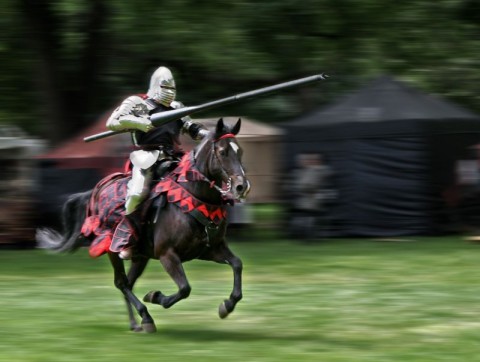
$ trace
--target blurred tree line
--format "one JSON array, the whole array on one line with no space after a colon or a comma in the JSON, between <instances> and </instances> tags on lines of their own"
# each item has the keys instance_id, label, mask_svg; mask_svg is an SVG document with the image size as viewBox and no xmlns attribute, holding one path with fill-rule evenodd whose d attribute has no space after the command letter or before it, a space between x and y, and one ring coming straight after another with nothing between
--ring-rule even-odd
<instances>
[{"instance_id":1,"label":"blurred tree line","mask_svg":"<svg viewBox=\"0 0 480 362\"><path fill-rule=\"evenodd\" d=\"M237 0L229 2L215 0L135 1L96 0L3 0L0 21L0 63L1 75L0 122L17 124L33 134L46 138L55 143L73 134L116 106L125 96L146 91L151 72L160 65L171 67L177 82L178 98L189 106L276 83L323 72L334 74L334 78L317 85L308 86L213 111L214 114L246 116L273 123L289 119L331 100L341 93L379 74L390 73L422 89L451 99L480 113L479 91L480 77L480 6L478 0L406 0L397 2L384 0L276 0Z\"/></svg>"}]
</instances>

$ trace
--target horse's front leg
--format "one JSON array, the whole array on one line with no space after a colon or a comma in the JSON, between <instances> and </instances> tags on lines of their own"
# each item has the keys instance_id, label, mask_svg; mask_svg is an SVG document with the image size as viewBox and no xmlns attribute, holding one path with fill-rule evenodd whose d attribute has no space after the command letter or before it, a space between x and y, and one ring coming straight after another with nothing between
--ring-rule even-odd
<instances>
[{"instance_id":1,"label":"horse's front leg","mask_svg":"<svg viewBox=\"0 0 480 362\"><path fill-rule=\"evenodd\" d=\"M228 316L234 309L236 305L242 298L242 275L243 265L241 259L234 255L225 243L222 243L210 250L200 258L204 260L210 260L218 263L230 265L233 271L233 289L230 295L229 299L224 300L219 307L219 315L222 319Z\"/></svg>"},{"instance_id":2,"label":"horse's front leg","mask_svg":"<svg viewBox=\"0 0 480 362\"><path fill-rule=\"evenodd\" d=\"M149 333L155 332L156 328L153 319L150 315L145 305L136 297L132 291L131 284L125 272L123 260L119 258L117 253L109 253L109 258L114 270L114 284L123 294L127 303L127 307L129 311L130 322L132 330L138 331L142 330ZM141 328L139 328L134 318L130 305L133 305L142 319L141 324Z\"/></svg>"},{"instance_id":3,"label":"horse's front leg","mask_svg":"<svg viewBox=\"0 0 480 362\"><path fill-rule=\"evenodd\" d=\"M159 258L159 259L165 270L177 285L178 289L177 293L167 296L158 291L151 291L144 296L143 301L162 305L165 309L170 307L182 299L186 298L190 295L191 289L189 284L183 267L180 259L174 251L170 250Z\"/></svg>"}]
</instances>

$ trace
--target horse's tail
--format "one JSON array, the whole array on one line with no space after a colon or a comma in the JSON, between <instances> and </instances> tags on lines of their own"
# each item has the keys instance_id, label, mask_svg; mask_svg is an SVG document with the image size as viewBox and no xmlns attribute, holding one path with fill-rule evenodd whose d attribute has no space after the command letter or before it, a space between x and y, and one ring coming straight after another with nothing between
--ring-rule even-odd
<instances>
[{"instance_id":1,"label":"horse's tail","mask_svg":"<svg viewBox=\"0 0 480 362\"><path fill-rule=\"evenodd\" d=\"M91 241L87 238L83 237L81 233L81 229L86 216L87 204L93 191L90 191L74 194L70 196L63 206L62 213L63 234L50 228L37 229L36 236L37 247L52 250L58 252L72 252L82 246L88 245Z\"/></svg>"}]
</instances>

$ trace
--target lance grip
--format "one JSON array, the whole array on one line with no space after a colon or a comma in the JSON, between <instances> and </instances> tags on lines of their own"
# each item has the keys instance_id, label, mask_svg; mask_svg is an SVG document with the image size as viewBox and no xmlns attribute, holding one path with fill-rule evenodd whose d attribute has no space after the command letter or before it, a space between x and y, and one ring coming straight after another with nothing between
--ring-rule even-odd
<instances>
[{"instance_id":1,"label":"lance grip","mask_svg":"<svg viewBox=\"0 0 480 362\"><path fill-rule=\"evenodd\" d=\"M253 97L275 92L276 91L322 80L328 79L328 75L322 73L315 75L266 87L238 94L196 106L192 106L156 113L150 116L153 125L157 127L161 125L184 117L198 112L203 111L223 105L235 102ZM83 138L85 142L89 142L111 136L129 131L130 130L124 130L120 131L107 131Z\"/></svg>"}]
</instances>

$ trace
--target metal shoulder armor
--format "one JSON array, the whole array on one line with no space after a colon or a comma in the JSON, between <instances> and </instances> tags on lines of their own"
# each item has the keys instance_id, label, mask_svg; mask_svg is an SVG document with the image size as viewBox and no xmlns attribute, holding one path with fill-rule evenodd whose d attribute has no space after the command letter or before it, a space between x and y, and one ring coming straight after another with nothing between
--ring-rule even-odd
<instances>
[{"instance_id":1,"label":"metal shoulder armor","mask_svg":"<svg viewBox=\"0 0 480 362\"><path fill-rule=\"evenodd\" d=\"M116 109L114 111L107 121L106 125L109 129L114 131L133 130L140 130L146 132L153 128L148 112L152 109L152 106L139 96L130 96L122 102L122 104Z\"/></svg>"}]
</instances>

